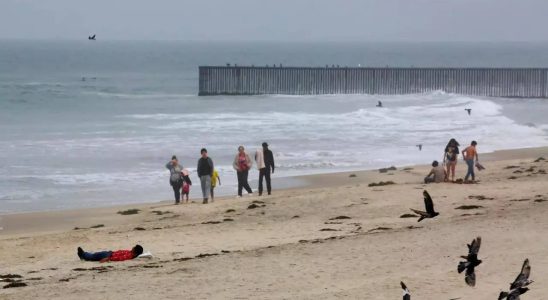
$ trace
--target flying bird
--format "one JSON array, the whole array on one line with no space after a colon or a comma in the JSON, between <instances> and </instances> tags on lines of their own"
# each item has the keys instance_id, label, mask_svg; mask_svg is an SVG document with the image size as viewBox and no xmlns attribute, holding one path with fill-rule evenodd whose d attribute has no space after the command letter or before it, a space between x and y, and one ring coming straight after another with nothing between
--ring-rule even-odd
<instances>
[{"instance_id":1,"label":"flying bird","mask_svg":"<svg viewBox=\"0 0 548 300\"><path fill-rule=\"evenodd\" d=\"M419 151L423 150L422 149L423 144L422 146L422 144L419 144L415 146L418 147Z\"/></svg>"},{"instance_id":2,"label":"flying bird","mask_svg":"<svg viewBox=\"0 0 548 300\"><path fill-rule=\"evenodd\" d=\"M476 282L475 269L478 265L482 263L482 260L478 260L477 256L481 245L481 237L477 237L477 238L473 240L471 244L467 244L468 248L468 256L460 256L467 260L459 262L458 267L458 272L459 274L466 270L465 275L465 282L470 286L474 287Z\"/></svg>"},{"instance_id":3,"label":"flying bird","mask_svg":"<svg viewBox=\"0 0 548 300\"><path fill-rule=\"evenodd\" d=\"M403 300L410 300L411 298L410 293L408 289L404 283L402 282L400 282L402 290L403 290Z\"/></svg>"},{"instance_id":4,"label":"flying bird","mask_svg":"<svg viewBox=\"0 0 548 300\"><path fill-rule=\"evenodd\" d=\"M426 190L424 190L423 193L426 212L413 209L410 210L416 213L420 215L420 216L417 222L419 222L426 218L433 218L440 214L434 210L434 206L432 198Z\"/></svg>"},{"instance_id":5,"label":"flying bird","mask_svg":"<svg viewBox=\"0 0 548 300\"><path fill-rule=\"evenodd\" d=\"M509 292L500 292L498 300L501 300L505 298L509 300L519 300L521 295L530 289L526 287L530 284L534 282L529 279L531 268L528 258L524 262L520 273L512 283L511 283Z\"/></svg>"},{"instance_id":6,"label":"flying bird","mask_svg":"<svg viewBox=\"0 0 548 300\"><path fill-rule=\"evenodd\" d=\"M520 295L523 294L529 290L529 288L525 287L521 287L514 290L512 290L508 293L509 292L501 292L499 295L498 300L506 299L511 300L518 300L520 299Z\"/></svg>"},{"instance_id":7,"label":"flying bird","mask_svg":"<svg viewBox=\"0 0 548 300\"><path fill-rule=\"evenodd\" d=\"M463 110L467 111L468 115L472 115L471 114L472 109L470 108L466 108Z\"/></svg>"},{"instance_id":8,"label":"flying bird","mask_svg":"<svg viewBox=\"0 0 548 300\"><path fill-rule=\"evenodd\" d=\"M88 36L88 40L96 40L96 34L95 34L91 36Z\"/></svg>"}]
</instances>

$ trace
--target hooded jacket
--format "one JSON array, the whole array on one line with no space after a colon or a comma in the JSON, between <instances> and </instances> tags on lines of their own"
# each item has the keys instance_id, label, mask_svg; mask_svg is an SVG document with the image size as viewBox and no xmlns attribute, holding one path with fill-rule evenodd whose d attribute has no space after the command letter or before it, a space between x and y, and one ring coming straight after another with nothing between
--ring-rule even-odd
<instances>
[{"instance_id":1,"label":"hooded jacket","mask_svg":"<svg viewBox=\"0 0 548 300\"><path fill-rule=\"evenodd\" d=\"M240 172L241 171L239 165L239 153L237 153L234 159L233 163L233 167L236 171ZM245 151L244 154L245 152L246 163L249 169L251 169L252 165L252 162L249 156Z\"/></svg>"}]
</instances>

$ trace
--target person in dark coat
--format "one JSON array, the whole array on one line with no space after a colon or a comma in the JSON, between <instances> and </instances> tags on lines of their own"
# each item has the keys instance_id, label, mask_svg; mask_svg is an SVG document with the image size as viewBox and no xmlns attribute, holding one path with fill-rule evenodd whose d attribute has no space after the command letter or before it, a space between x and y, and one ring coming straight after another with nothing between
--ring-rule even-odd
<instances>
[{"instance_id":1,"label":"person in dark coat","mask_svg":"<svg viewBox=\"0 0 548 300\"><path fill-rule=\"evenodd\" d=\"M180 196L181 188L183 183L183 179L181 175L182 169L183 171L183 166L179 164L178 158L174 155L173 154L171 161L170 161L166 164L166 168L170 171L170 178L169 182L173 189L174 193L175 200L175 204L179 204L180 200Z\"/></svg>"},{"instance_id":2,"label":"person in dark coat","mask_svg":"<svg viewBox=\"0 0 548 300\"><path fill-rule=\"evenodd\" d=\"M262 149L258 149L255 155L255 160L257 164L257 167L259 171L259 182L258 186L259 192L259 196L261 196L263 191L263 178L266 179L266 184L268 195L271 195L271 176L270 178L271 173L274 173L275 168L274 159L272 151L268 149L268 145L265 141L262 145Z\"/></svg>"},{"instance_id":3,"label":"person in dark coat","mask_svg":"<svg viewBox=\"0 0 548 300\"><path fill-rule=\"evenodd\" d=\"M207 204L208 202L211 185L211 177L213 173L214 167L212 159L209 157L206 149L202 147L201 152L201 157L198 161L197 168L197 172L200 179L202 192L203 196L203 204Z\"/></svg>"}]
</instances>

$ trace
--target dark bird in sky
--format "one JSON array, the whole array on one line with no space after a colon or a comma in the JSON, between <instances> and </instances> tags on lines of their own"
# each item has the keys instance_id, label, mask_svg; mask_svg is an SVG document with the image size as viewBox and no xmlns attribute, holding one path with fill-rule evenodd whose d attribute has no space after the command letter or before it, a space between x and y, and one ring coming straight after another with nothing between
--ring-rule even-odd
<instances>
[{"instance_id":1,"label":"dark bird in sky","mask_svg":"<svg viewBox=\"0 0 548 300\"><path fill-rule=\"evenodd\" d=\"M402 290L403 290L403 300L410 300L411 298L410 293L408 289L404 283L402 282L400 282Z\"/></svg>"},{"instance_id":2,"label":"dark bird in sky","mask_svg":"<svg viewBox=\"0 0 548 300\"><path fill-rule=\"evenodd\" d=\"M476 267L483 262L477 258L478 253L481 245L481 237L477 237L477 238L473 240L471 244L467 244L468 248L468 256L460 256L467 260L459 262L458 267L458 273L462 273L466 269L465 276L465 282L470 286L474 287L476 282L475 267Z\"/></svg>"},{"instance_id":3,"label":"dark bird in sky","mask_svg":"<svg viewBox=\"0 0 548 300\"><path fill-rule=\"evenodd\" d=\"M422 150L422 146L424 145L420 144L417 144L419 145L416 145L418 148L420 152Z\"/></svg>"},{"instance_id":4,"label":"dark bird in sky","mask_svg":"<svg viewBox=\"0 0 548 300\"><path fill-rule=\"evenodd\" d=\"M534 281L529 279L531 268L528 258L524 262L520 273L512 283L511 283L509 292L504 292L504 291L499 294L498 300L506 299L511 300L520 300L520 295L528 291L530 289L526 287Z\"/></svg>"},{"instance_id":5,"label":"dark bird in sky","mask_svg":"<svg viewBox=\"0 0 548 300\"><path fill-rule=\"evenodd\" d=\"M383 105L381 101L378 101L377 105L375 106L378 107L383 107Z\"/></svg>"},{"instance_id":6,"label":"dark bird in sky","mask_svg":"<svg viewBox=\"0 0 548 300\"><path fill-rule=\"evenodd\" d=\"M426 190L423 191L423 192L425 207L426 211L421 211L413 209L410 210L420 215L418 222L419 222L426 218L433 218L440 214L434 210L434 206L432 198Z\"/></svg>"},{"instance_id":7,"label":"dark bird in sky","mask_svg":"<svg viewBox=\"0 0 548 300\"><path fill-rule=\"evenodd\" d=\"M501 292L499 295L498 300L506 299L511 300L518 300L520 299L520 295L523 294L529 290L529 288L525 287L521 287L510 291L509 293L507 292Z\"/></svg>"},{"instance_id":8,"label":"dark bird in sky","mask_svg":"<svg viewBox=\"0 0 548 300\"><path fill-rule=\"evenodd\" d=\"M96 40L96 34L95 34L91 36L88 36L88 40Z\"/></svg>"},{"instance_id":9,"label":"dark bird in sky","mask_svg":"<svg viewBox=\"0 0 548 300\"><path fill-rule=\"evenodd\" d=\"M465 111L467 111L468 115L472 115L471 114L472 109L468 108L465 108Z\"/></svg>"}]
</instances>

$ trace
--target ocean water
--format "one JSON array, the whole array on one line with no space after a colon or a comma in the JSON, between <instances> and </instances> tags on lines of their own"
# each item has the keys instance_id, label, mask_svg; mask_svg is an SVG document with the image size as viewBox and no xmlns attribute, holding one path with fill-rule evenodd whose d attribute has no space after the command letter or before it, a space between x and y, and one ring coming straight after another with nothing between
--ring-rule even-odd
<instances>
[{"instance_id":1,"label":"ocean water","mask_svg":"<svg viewBox=\"0 0 548 300\"><path fill-rule=\"evenodd\" d=\"M307 174L429 163L435 159L441 160L445 143L454 136L463 146L476 139L480 153L497 150L548 145L548 101L541 99L501 99L449 94L440 91L423 94L395 96L366 95L198 97L198 65L234 63L241 65L259 65L274 64L316 66L336 64L351 66L411 66L548 67L548 44L327 44L212 43L81 41L0 41L0 213L74 208L172 199L172 190L168 183L168 172L164 166L174 153L191 172L191 179L196 183L191 190L191 197L199 197L199 181L194 172L200 149L206 146L220 173L223 185L218 190L219 194L236 195L236 176L231 166L237 147L243 144L252 154L264 140L271 145L277 165L275 178ZM258 174L254 169L250 174L254 188ZM379 100L385 105L382 109L374 106ZM464 108L473 108L469 117ZM423 144L422 152L417 149L417 144Z\"/></svg>"}]
</instances>

